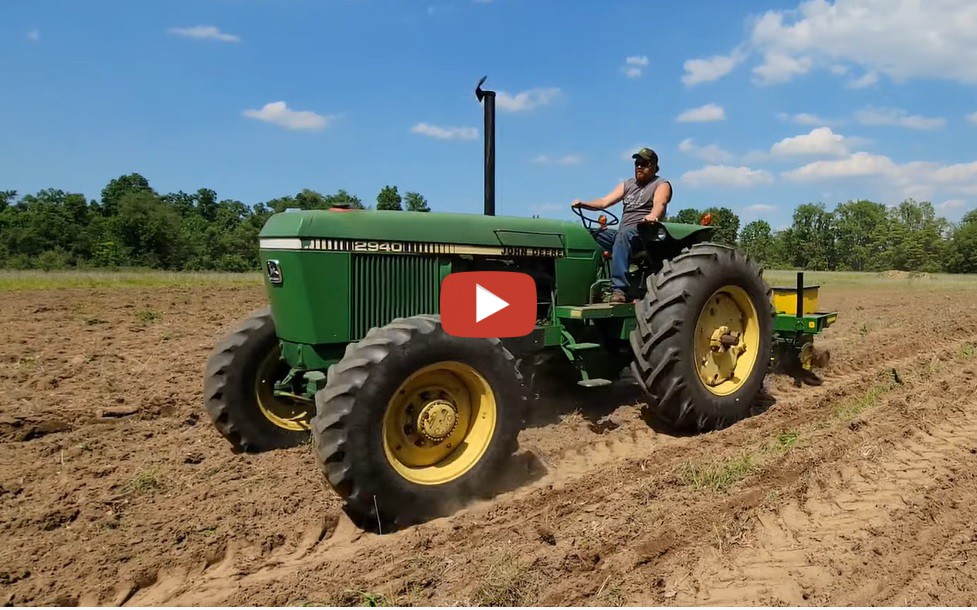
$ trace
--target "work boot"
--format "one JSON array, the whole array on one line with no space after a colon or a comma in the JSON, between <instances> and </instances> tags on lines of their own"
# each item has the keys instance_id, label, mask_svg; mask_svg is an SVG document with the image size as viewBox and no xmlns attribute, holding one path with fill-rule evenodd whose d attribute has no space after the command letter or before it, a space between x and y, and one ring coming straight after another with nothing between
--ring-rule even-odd
<instances>
[{"instance_id":1,"label":"work boot","mask_svg":"<svg viewBox=\"0 0 977 610\"><path fill-rule=\"evenodd\" d=\"M626 298L624 292L620 290L615 289L612 293L610 300L611 303L622 303L626 302Z\"/></svg>"}]
</instances>

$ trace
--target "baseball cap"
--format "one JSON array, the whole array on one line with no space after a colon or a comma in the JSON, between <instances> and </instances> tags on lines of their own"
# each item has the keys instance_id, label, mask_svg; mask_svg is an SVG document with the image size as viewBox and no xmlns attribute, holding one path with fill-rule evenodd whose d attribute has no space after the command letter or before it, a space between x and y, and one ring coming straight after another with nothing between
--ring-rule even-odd
<instances>
[{"instance_id":1,"label":"baseball cap","mask_svg":"<svg viewBox=\"0 0 977 610\"><path fill-rule=\"evenodd\" d=\"M636 153L631 157L635 159L641 158L649 162L654 165L658 165L658 155L651 148L643 147Z\"/></svg>"}]
</instances>

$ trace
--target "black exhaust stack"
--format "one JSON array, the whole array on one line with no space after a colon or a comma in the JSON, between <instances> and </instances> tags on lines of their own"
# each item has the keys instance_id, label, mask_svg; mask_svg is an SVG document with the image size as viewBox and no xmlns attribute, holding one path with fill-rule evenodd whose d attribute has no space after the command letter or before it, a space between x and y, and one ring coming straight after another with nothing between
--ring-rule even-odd
<instances>
[{"instance_id":1,"label":"black exhaust stack","mask_svg":"<svg viewBox=\"0 0 977 610\"><path fill-rule=\"evenodd\" d=\"M483 76L476 88L476 97L480 102L484 99L484 215L495 216L495 130L494 124L495 114L495 91L482 90L481 86L488 76Z\"/></svg>"}]
</instances>

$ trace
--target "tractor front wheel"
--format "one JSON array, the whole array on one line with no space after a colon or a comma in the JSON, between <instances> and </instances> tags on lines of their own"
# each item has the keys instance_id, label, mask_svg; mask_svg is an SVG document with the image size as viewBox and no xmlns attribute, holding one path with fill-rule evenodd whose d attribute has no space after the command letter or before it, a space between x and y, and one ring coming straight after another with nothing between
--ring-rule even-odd
<instances>
[{"instance_id":1,"label":"tractor front wheel","mask_svg":"<svg viewBox=\"0 0 977 610\"><path fill-rule=\"evenodd\" d=\"M269 307L254 312L215 348L207 362L204 385L205 409L217 429L231 444L235 451L254 452L293 447L306 442L309 437L309 423L314 407L311 401L304 401L276 395L274 386L288 374L290 368L280 357L279 345L272 316Z\"/></svg>"},{"instance_id":2,"label":"tractor front wheel","mask_svg":"<svg viewBox=\"0 0 977 610\"><path fill-rule=\"evenodd\" d=\"M713 243L697 244L664 264L660 272L648 279L646 297L635 305L637 326L629 336L634 356L633 372L651 399L650 407L656 417L678 430L698 432L723 428L749 415L769 366L772 350L773 317L769 289L758 266L736 249Z\"/></svg>"},{"instance_id":3,"label":"tractor front wheel","mask_svg":"<svg viewBox=\"0 0 977 610\"><path fill-rule=\"evenodd\" d=\"M500 478L506 462L517 449L517 437L524 422L526 393L513 357L498 340L454 337L444 332L437 316L418 316L394 321L367 334L361 341L348 345L344 358L329 369L326 386L316 394L317 415L312 419L312 437L319 465L332 487L346 500L348 514L366 528L379 523L384 531L444 515L474 498L489 497Z\"/></svg>"}]
</instances>

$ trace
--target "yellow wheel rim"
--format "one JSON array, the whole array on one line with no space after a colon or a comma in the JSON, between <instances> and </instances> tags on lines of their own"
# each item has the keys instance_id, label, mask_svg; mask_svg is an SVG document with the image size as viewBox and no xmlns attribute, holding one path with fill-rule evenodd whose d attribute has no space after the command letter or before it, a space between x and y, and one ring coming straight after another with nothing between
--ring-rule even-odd
<instances>
[{"instance_id":1,"label":"yellow wheel rim","mask_svg":"<svg viewBox=\"0 0 977 610\"><path fill-rule=\"evenodd\" d=\"M408 377L395 392L388 404L383 421L383 447L389 463L404 478L414 483L428 485L443 484L462 476L477 464L490 446L497 422L497 405L495 395L485 378L470 366L457 362L440 362L422 368Z\"/></svg>"},{"instance_id":2,"label":"yellow wheel rim","mask_svg":"<svg viewBox=\"0 0 977 610\"><path fill-rule=\"evenodd\" d=\"M255 379L255 395L259 409L266 419L275 425L286 430L298 432L311 429L308 423L310 404L274 395L274 383L288 373L288 368L280 359L280 349L277 345L262 361L258 367Z\"/></svg>"},{"instance_id":3,"label":"yellow wheel rim","mask_svg":"<svg viewBox=\"0 0 977 610\"><path fill-rule=\"evenodd\" d=\"M714 292L705 303L698 317L694 339L694 349L695 365L700 379L708 391L719 396L727 396L739 390L750 376L757 361L760 335L759 318L756 307L747 293L740 286L727 285Z\"/></svg>"}]
</instances>

